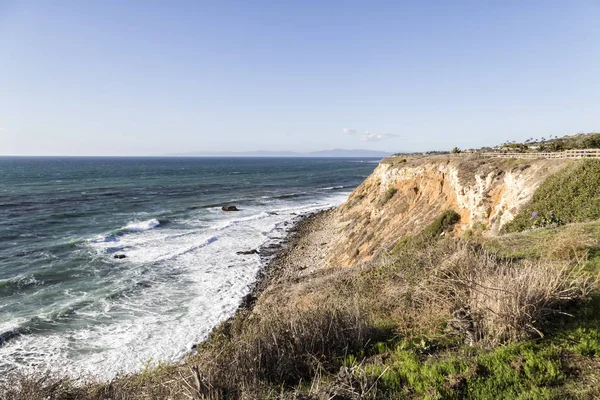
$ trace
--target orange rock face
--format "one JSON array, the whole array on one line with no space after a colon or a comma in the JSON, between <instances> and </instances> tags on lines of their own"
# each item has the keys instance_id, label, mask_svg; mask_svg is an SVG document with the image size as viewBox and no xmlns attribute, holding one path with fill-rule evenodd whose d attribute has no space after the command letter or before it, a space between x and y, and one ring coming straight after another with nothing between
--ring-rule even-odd
<instances>
[{"instance_id":1,"label":"orange rock face","mask_svg":"<svg viewBox=\"0 0 600 400\"><path fill-rule=\"evenodd\" d=\"M453 210L460 214L461 219L453 234L458 235L470 228L482 229L487 236L497 234L501 227L514 218L520 208L530 200L536 188L550 175L568 164L569 160L523 160L482 157L421 156L405 159L384 159L375 170L352 194L346 202L336 210L335 221L337 229L328 259L328 265L333 267L350 266L388 253L403 236L420 232L445 210Z\"/></svg>"}]
</instances>

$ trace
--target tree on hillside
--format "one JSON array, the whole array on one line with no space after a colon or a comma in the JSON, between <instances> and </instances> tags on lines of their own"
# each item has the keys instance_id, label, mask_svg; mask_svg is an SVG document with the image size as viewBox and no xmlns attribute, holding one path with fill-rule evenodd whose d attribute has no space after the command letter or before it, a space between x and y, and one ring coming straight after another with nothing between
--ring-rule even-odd
<instances>
[{"instance_id":1,"label":"tree on hillside","mask_svg":"<svg viewBox=\"0 0 600 400\"><path fill-rule=\"evenodd\" d=\"M594 134L587 137L583 140L583 148L600 148L600 134Z\"/></svg>"},{"instance_id":2,"label":"tree on hillside","mask_svg":"<svg viewBox=\"0 0 600 400\"><path fill-rule=\"evenodd\" d=\"M552 142L548 143L546 148L548 151L555 152L561 151L565 150L566 147L564 141L562 140L555 140Z\"/></svg>"}]
</instances>

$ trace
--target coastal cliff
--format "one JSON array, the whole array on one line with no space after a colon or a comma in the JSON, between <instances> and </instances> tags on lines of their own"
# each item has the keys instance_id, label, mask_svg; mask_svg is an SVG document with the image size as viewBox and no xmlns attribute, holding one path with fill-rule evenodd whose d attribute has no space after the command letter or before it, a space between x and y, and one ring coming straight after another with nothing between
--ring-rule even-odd
<instances>
[{"instance_id":1,"label":"coastal cliff","mask_svg":"<svg viewBox=\"0 0 600 400\"><path fill-rule=\"evenodd\" d=\"M454 235L458 235L470 229L480 229L487 235L495 235L507 224L532 197L534 192L547 177L561 169L571 162L566 160L527 160L474 157L431 156L407 158L396 157L383 160L369 177L352 193L347 202L336 211L336 218L339 228L328 261L331 266L350 266L390 251L403 236L417 233L446 210L455 210L460 216L460 220L454 231Z\"/></svg>"},{"instance_id":2,"label":"coastal cliff","mask_svg":"<svg viewBox=\"0 0 600 400\"><path fill-rule=\"evenodd\" d=\"M495 237L506 224L510 222L531 199L537 188L549 177L573 162L568 160L537 160L499 159L483 157L419 156L415 157L392 157L382 160L369 177L353 191L345 203L335 209L313 218L309 227L300 235L298 245L285 254L285 267L277 269L284 271L285 279L274 279L258 303L254 313L260 314L284 304L289 307L304 306L318 306L330 293L327 286L340 276L354 273L352 268L367 264L379 263L390 257L395 247L404 238L416 235L446 211L451 210L459 214L460 218L451 231L440 234L456 237L472 232L485 237ZM294 286L288 283L292 277L296 280ZM352 272L337 271L348 267Z\"/></svg>"}]
</instances>

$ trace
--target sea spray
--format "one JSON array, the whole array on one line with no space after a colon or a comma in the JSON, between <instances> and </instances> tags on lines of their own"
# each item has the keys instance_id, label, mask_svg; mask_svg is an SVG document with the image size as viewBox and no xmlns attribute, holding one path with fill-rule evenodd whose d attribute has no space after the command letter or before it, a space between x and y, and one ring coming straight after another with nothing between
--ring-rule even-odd
<instances>
[{"instance_id":1,"label":"sea spray","mask_svg":"<svg viewBox=\"0 0 600 400\"><path fill-rule=\"evenodd\" d=\"M0 332L5 339L0 347L0 373L15 369L53 369L75 377L87 374L107 379L121 372L136 371L148 361L176 361L189 351L190 344L202 340L214 326L231 315L246 294L262 264L259 255L240 255L236 253L277 243L286 235L285 226L300 215L341 203L353 188L371 172L373 166L340 160L65 159L58 162L51 159L41 164L25 160L15 167L28 174L8 174L0 193L0 218L5 222L0 229ZM231 214L220 211L221 204L236 204L241 211ZM115 254L124 255L123 259L114 259Z\"/></svg>"}]
</instances>

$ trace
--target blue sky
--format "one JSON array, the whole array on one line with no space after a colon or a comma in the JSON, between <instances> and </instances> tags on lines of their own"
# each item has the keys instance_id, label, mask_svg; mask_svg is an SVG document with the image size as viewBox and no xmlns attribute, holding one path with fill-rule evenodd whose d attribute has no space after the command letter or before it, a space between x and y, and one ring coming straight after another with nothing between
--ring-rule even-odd
<instances>
[{"instance_id":1,"label":"blue sky","mask_svg":"<svg viewBox=\"0 0 600 400\"><path fill-rule=\"evenodd\" d=\"M592 1L340 1L109 1L0 1L0 154L73 155L154 155L198 151L294 150L303 151L337 148L360 148L395 151L414 151L473 147L532 137L600 131L600 1Z\"/></svg>"}]
</instances>

